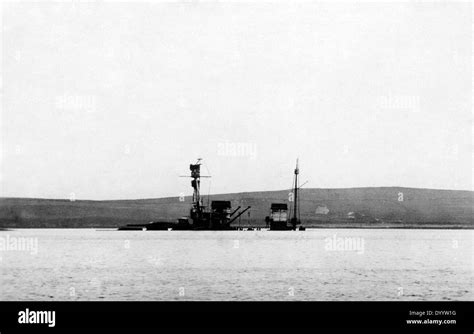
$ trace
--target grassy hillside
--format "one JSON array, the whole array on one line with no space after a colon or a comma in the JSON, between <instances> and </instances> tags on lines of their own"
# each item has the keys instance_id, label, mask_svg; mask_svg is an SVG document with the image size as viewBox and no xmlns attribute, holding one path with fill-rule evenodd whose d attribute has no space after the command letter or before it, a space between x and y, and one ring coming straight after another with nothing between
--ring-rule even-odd
<instances>
[{"instance_id":1,"label":"grassy hillside","mask_svg":"<svg viewBox=\"0 0 474 334\"><path fill-rule=\"evenodd\" d=\"M455 227L474 228L473 209L473 192L468 191L435 190L392 187L381 188L319 189L303 189L300 193L301 218L305 226L364 227ZM130 223L143 223L155 220L175 221L178 217L188 215L191 199L187 196L183 203L176 197L155 199L103 201L79 201L17 198L0 198L0 227L6 228L37 227L114 227ZM268 215L271 202L288 202L288 191L273 191L215 195L211 199L231 200L235 209L239 204L243 207L252 206L249 216L246 212L241 218L241 224L264 225L264 218Z\"/></svg>"}]
</instances>

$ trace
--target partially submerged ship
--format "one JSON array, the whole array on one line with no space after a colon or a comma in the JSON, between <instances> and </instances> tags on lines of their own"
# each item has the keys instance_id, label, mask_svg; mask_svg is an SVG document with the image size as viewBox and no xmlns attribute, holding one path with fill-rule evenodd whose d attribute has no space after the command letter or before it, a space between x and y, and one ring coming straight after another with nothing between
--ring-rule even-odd
<instances>
[{"instance_id":1,"label":"partially submerged ship","mask_svg":"<svg viewBox=\"0 0 474 334\"><path fill-rule=\"evenodd\" d=\"M167 222L159 221L141 224L129 224L119 227L118 230L241 230L242 228L230 225L251 208L250 205L241 211L241 205L232 211L230 200L213 200L209 206L204 206L200 192L200 183L201 177L211 177L209 176L201 176L201 158L194 164L190 164L190 168L191 185L193 188L193 196L189 216L180 218L175 222ZM272 231L299 230L305 230L305 227L301 226L298 191L302 187L298 185L298 181L299 169L297 160L294 172L294 184L291 201L293 204L288 211L288 203L271 203L270 215L265 218L267 228ZM244 230L260 230L263 226L249 226Z\"/></svg>"},{"instance_id":2,"label":"partially submerged ship","mask_svg":"<svg viewBox=\"0 0 474 334\"><path fill-rule=\"evenodd\" d=\"M289 215L287 203L272 203L270 209L270 215L265 218L266 224L268 228L272 231L299 230L305 230L305 227L301 226L297 227L297 225L301 225L299 203L298 190L302 187L298 185L298 178L299 172L298 159L296 165L294 172L294 183L291 200L293 201L293 210ZM288 218L292 215L291 219Z\"/></svg>"},{"instance_id":3,"label":"partially submerged ship","mask_svg":"<svg viewBox=\"0 0 474 334\"><path fill-rule=\"evenodd\" d=\"M193 188L193 198L189 216L180 218L175 222L152 222L144 224L129 224L118 228L118 230L237 230L230 224L251 208L250 206L242 210L240 206L236 209L232 210L230 201L216 200L212 201L209 208L203 204L200 192L200 181L201 177L210 177L208 176L201 176L201 158L194 164L190 164L191 178L191 184Z\"/></svg>"}]
</instances>

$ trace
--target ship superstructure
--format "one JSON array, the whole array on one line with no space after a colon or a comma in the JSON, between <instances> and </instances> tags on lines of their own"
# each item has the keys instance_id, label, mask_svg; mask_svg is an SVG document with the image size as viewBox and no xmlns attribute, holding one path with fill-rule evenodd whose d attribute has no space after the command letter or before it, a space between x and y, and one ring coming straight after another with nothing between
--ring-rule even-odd
<instances>
[{"instance_id":1,"label":"ship superstructure","mask_svg":"<svg viewBox=\"0 0 474 334\"><path fill-rule=\"evenodd\" d=\"M298 182L299 170L298 158L296 162L296 167L294 171L294 179L292 193L290 193L290 202L291 206L289 212L287 203L272 203L270 209L270 215L266 217L265 221L267 226L270 230L274 231L289 230L297 230L297 225L301 225L299 203L299 199L298 192L301 187ZM304 226L299 226L298 229L301 230L305 230ZM291 217L289 220L289 215Z\"/></svg>"},{"instance_id":2,"label":"ship superstructure","mask_svg":"<svg viewBox=\"0 0 474 334\"><path fill-rule=\"evenodd\" d=\"M198 159L196 163L189 165L190 175L185 177L191 177L191 185L193 189L192 203L188 217L179 218L176 223L164 222L153 222L145 224L130 224L119 228L119 230L209 230L235 230L238 229L230 224L251 208L250 206L242 210L240 206L235 210L232 211L231 205L231 201L221 200L212 200L210 207L204 206L200 191L201 178L206 178L211 176L201 176L201 159Z\"/></svg>"}]
</instances>

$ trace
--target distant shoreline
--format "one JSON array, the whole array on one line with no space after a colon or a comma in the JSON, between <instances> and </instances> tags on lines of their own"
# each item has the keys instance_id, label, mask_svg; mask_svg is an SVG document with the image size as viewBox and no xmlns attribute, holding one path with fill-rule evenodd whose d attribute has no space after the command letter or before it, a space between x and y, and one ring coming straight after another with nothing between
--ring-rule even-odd
<instances>
[{"instance_id":1,"label":"distant shoreline","mask_svg":"<svg viewBox=\"0 0 474 334\"><path fill-rule=\"evenodd\" d=\"M474 229L473 209L474 205L474 192L462 190L443 190L396 187L335 189L307 188L300 190L300 219L306 228L368 229ZM188 216L192 201L192 196L157 198L158 199L103 201L66 200L57 200L22 198L0 198L0 228L115 228L129 224L144 224L154 221L176 222L179 217ZM217 194L204 197L204 205L213 200L224 200L231 201L232 208L251 206L251 210L232 224L236 227L254 226L265 227L265 218L268 214L272 203L289 203L289 190L239 193Z\"/></svg>"},{"instance_id":2,"label":"distant shoreline","mask_svg":"<svg viewBox=\"0 0 474 334\"><path fill-rule=\"evenodd\" d=\"M342 225L334 226L330 225L318 226L302 225L308 229L338 229L342 230L349 229L391 230L405 230L409 229L414 230L474 230L474 226L452 226L448 225L444 226L422 226L418 225L406 226L358 226L352 225L340 226ZM101 231L113 231L117 230L117 227L108 227L110 228L102 227L14 227L12 228L4 229L0 229L0 232L3 232L16 230L49 229L67 229L76 230L85 229ZM204 231L207 232L223 232L221 231ZM184 232L200 232L190 230ZM250 226L241 226L241 228L246 228ZM145 232L157 232L152 230L151 230ZM263 226L259 226L259 228L266 228ZM174 232L179 232L181 231L175 230ZM142 232L140 231L131 231L134 232ZM228 230L231 231L238 231L236 230ZM271 231L274 232L281 232L279 231ZM168 232L166 231L160 231L163 232Z\"/></svg>"}]
</instances>

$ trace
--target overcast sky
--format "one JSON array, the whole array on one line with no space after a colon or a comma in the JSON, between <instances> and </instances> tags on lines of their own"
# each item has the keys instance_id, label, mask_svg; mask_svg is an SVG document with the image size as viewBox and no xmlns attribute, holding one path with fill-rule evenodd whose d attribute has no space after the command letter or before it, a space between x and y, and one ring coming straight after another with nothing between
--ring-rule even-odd
<instances>
[{"instance_id":1,"label":"overcast sky","mask_svg":"<svg viewBox=\"0 0 474 334\"><path fill-rule=\"evenodd\" d=\"M203 173L212 175L212 184L203 180L202 191L216 193L288 189L291 184L295 160L299 156L302 181L309 180L307 187L326 188L388 186L452 189L472 189L471 51L472 11L469 3L318 3L160 3L52 3L3 3L1 137L2 143L0 196L59 198L98 199L150 198L192 193L188 179L179 178L198 157L204 159Z\"/></svg>"}]
</instances>

